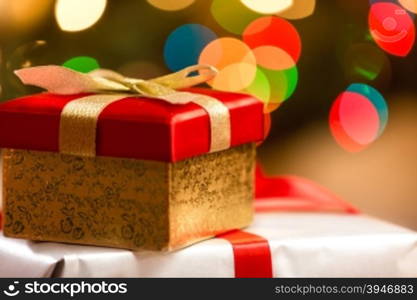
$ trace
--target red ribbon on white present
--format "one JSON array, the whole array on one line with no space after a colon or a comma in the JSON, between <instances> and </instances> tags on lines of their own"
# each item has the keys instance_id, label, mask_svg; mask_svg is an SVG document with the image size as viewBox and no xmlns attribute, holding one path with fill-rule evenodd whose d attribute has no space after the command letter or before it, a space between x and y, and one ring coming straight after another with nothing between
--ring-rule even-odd
<instances>
[{"instance_id":1,"label":"red ribbon on white present","mask_svg":"<svg viewBox=\"0 0 417 300\"><path fill-rule=\"evenodd\" d=\"M279 211L286 212L335 212L353 214L361 213L358 209L343 200L325 188L308 179L295 176L289 176L267 177L258 164L256 171L256 193L255 210L260 213L265 212L275 212ZM230 242L233 248L234 260L235 277L240 278L269 278L273 277L272 257L268 240L260 236L240 230L236 230L216 236Z\"/></svg>"}]
</instances>

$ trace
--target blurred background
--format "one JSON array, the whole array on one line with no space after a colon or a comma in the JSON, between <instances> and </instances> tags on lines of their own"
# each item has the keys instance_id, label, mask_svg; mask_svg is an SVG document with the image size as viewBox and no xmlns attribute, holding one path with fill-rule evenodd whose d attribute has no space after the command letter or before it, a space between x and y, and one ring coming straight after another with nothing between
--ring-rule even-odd
<instances>
[{"instance_id":1,"label":"blurred background","mask_svg":"<svg viewBox=\"0 0 417 300\"><path fill-rule=\"evenodd\" d=\"M40 91L34 88L22 86L13 73L14 69L45 64L58 64L84 72L100 67L110 68L131 77L149 78L165 74L199 62L214 64L220 71L219 76L209 84L212 88L253 94L265 102L265 111L270 129L266 140L259 148L259 159L268 175L283 174L294 174L314 180L330 189L367 213L417 230L417 50L414 44L414 27L417 1L412 0L386 1L364 0L279 0L107 0L0 0L0 101Z\"/></svg>"}]
</instances>

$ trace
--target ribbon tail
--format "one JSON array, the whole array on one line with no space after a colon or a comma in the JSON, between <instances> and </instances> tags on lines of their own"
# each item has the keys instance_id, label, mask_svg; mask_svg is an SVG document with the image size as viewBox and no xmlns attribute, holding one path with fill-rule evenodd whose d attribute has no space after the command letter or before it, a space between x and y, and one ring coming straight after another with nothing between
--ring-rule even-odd
<instances>
[{"instance_id":1,"label":"ribbon tail","mask_svg":"<svg viewBox=\"0 0 417 300\"><path fill-rule=\"evenodd\" d=\"M268 240L258 235L248 232L240 230L236 230L218 235L215 237L224 239L231 243L233 249L235 277L238 278L272 278L273 276L272 256L270 246Z\"/></svg>"}]
</instances>

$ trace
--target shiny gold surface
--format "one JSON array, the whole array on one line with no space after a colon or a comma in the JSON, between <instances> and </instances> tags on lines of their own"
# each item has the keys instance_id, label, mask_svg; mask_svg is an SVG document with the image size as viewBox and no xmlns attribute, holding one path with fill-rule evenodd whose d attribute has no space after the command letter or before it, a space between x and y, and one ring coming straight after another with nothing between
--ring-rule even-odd
<instances>
[{"instance_id":1,"label":"shiny gold surface","mask_svg":"<svg viewBox=\"0 0 417 300\"><path fill-rule=\"evenodd\" d=\"M170 241L173 248L201 239L206 236L212 236L231 229L237 229L249 225L252 220L253 210L253 194L255 150L255 145L246 145L244 146L183 161L170 165L171 178L170 183L170 210L169 214L170 224Z\"/></svg>"},{"instance_id":2,"label":"shiny gold surface","mask_svg":"<svg viewBox=\"0 0 417 300\"><path fill-rule=\"evenodd\" d=\"M3 187L4 215L4 232L5 236L36 240L98 245L132 249L168 250L179 248L228 230L247 226L252 218L253 174L255 155L255 148L253 144L249 144L223 151L196 157L172 164L159 162L103 157L80 157L55 153L19 150L4 150L3 155L4 182Z\"/></svg>"},{"instance_id":3,"label":"shiny gold surface","mask_svg":"<svg viewBox=\"0 0 417 300\"><path fill-rule=\"evenodd\" d=\"M73 100L66 104L61 113L60 123L59 146L60 152L66 154L87 156L92 157L96 156L96 135L98 118L103 110L110 104L128 97L128 95L117 94L115 95L92 95Z\"/></svg>"}]
</instances>

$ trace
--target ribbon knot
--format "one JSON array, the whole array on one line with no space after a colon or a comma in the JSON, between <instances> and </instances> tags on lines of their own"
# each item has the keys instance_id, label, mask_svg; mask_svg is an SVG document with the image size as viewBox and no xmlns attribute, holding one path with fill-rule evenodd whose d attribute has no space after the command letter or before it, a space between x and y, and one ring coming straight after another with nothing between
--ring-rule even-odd
<instances>
[{"instance_id":1,"label":"ribbon knot","mask_svg":"<svg viewBox=\"0 0 417 300\"><path fill-rule=\"evenodd\" d=\"M186 104L191 102L199 105L208 112L210 123L210 152L226 149L230 147L231 134L230 123L230 115L226 106L219 100L209 96L194 93L177 91L179 89L188 88L207 81L216 76L217 71L213 66L201 65L191 66L175 73L148 80L126 77L114 71L105 69L99 69L86 74L82 73L59 66L49 65L21 69L14 72L23 83L40 87L51 93L65 95L69 94L92 93L97 94L76 99L67 103L62 112L60 121L59 148L61 153L86 156L96 156L96 133L98 117L105 108L112 103L128 97L144 97L162 100L177 105ZM192 76L195 71L197 75Z\"/></svg>"}]
</instances>

